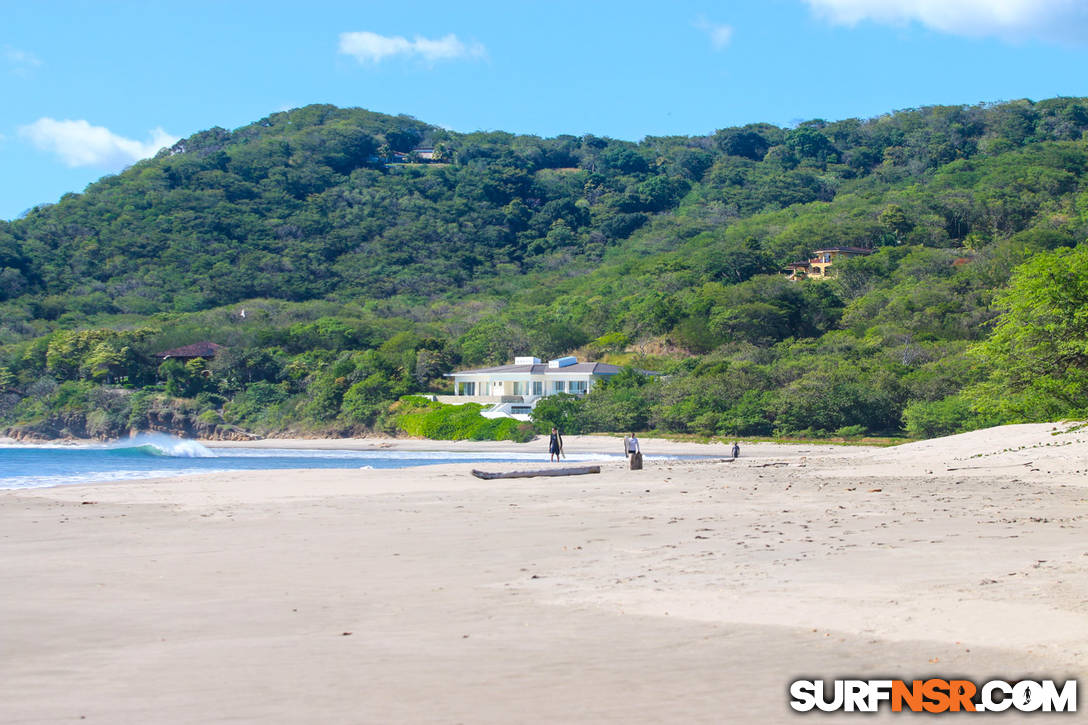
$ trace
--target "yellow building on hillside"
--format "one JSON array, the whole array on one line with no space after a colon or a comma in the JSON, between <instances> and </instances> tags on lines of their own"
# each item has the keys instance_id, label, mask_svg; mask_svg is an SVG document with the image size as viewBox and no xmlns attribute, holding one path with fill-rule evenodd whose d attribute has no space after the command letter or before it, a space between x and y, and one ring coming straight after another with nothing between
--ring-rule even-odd
<instances>
[{"instance_id":1,"label":"yellow building on hillside","mask_svg":"<svg viewBox=\"0 0 1088 725\"><path fill-rule=\"evenodd\" d=\"M832 267L836 262L847 258L871 254L873 250L857 247L830 247L828 248L814 250L813 257L806 261L787 264L786 268L789 272L789 279L794 280L809 278L814 279L826 279L832 276Z\"/></svg>"}]
</instances>

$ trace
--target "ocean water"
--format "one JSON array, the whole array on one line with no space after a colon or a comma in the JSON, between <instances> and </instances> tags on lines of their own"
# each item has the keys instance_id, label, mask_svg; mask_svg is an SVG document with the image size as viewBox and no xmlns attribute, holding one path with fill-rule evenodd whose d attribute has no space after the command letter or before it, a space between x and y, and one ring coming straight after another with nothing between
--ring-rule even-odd
<instances>
[{"instance_id":1,"label":"ocean water","mask_svg":"<svg viewBox=\"0 0 1088 725\"><path fill-rule=\"evenodd\" d=\"M386 451L308 450L253 448L209 448L195 441L159 434L145 434L116 442L97 444L0 445L0 489L25 488L242 470L305 469L383 469L449 463L547 462L549 457L546 451L535 454L476 453L437 451ZM622 460L622 455L568 455L568 462Z\"/></svg>"}]
</instances>

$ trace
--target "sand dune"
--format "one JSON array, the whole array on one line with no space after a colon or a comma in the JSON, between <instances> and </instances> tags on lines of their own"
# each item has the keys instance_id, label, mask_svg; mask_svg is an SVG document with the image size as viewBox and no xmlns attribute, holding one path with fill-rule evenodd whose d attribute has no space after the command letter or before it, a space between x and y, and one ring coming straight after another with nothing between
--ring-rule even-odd
<instances>
[{"instance_id":1,"label":"sand dune","mask_svg":"<svg viewBox=\"0 0 1088 725\"><path fill-rule=\"evenodd\" d=\"M7 722L364 722L794 722L785 693L795 677L1076 677L1088 662L1088 436L1065 426L1011 426L887 449L816 445L743 444L738 462L651 460L640 473L607 462L601 475L559 479L477 480L460 464L394 471L259 472L0 493L0 613L0 720ZM725 456L727 447L642 441L648 454ZM568 438L568 451L616 451L619 440L594 436ZM305 442L309 446L379 446L388 441ZM398 447L438 448L433 442L393 442ZM857 721L844 714L820 722Z\"/></svg>"}]
</instances>

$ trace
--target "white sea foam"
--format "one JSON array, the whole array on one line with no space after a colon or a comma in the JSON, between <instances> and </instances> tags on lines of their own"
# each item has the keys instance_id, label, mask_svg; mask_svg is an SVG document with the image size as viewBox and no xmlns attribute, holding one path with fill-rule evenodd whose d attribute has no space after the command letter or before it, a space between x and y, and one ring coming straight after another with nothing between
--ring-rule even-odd
<instances>
[{"instance_id":1,"label":"white sea foam","mask_svg":"<svg viewBox=\"0 0 1088 725\"><path fill-rule=\"evenodd\" d=\"M114 451L144 449L150 454L168 457L191 458L209 458L218 457L215 452L196 441L173 436L163 433L139 433L128 438L102 443L75 443L71 442L53 443L42 443L0 442L0 449L57 450L107 450Z\"/></svg>"},{"instance_id":2,"label":"white sea foam","mask_svg":"<svg viewBox=\"0 0 1088 725\"><path fill-rule=\"evenodd\" d=\"M216 457L216 453L196 441L173 436L161 433L140 433L133 436L104 445L103 448L113 450L135 448L146 448L162 456L184 458L209 458Z\"/></svg>"},{"instance_id":3,"label":"white sea foam","mask_svg":"<svg viewBox=\"0 0 1088 725\"><path fill-rule=\"evenodd\" d=\"M218 473L226 472L228 469L183 469L94 471L74 474L60 474L48 476L19 476L0 479L0 489L17 489L100 483L112 481L150 479L159 478L167 478L186 475Z\"/></svg>"}]
</instances>

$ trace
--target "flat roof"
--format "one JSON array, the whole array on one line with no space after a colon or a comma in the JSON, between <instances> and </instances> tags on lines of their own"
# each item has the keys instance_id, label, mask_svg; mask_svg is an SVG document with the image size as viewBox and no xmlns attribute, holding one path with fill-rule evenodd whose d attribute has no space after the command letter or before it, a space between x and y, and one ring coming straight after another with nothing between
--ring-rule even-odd
<instances>
[{"instance_id":1,"label":"flat roof","mask_svg":"<svg viewBox=\"0 0 1088 725\"><path fill-rule=\"evenodd\" d=\"M445 376L474 374L526 373L531 375L548 374L571 373L607 375L618 374L622 368L611 364L595 362L594 363L582 362L556 368L550 366L546 363L518 365L514 364L494 367L464 370L446 374Z\"/></svg>"},{"instance_id":2,"label":"flat roof","mask_svg":"<svg viewBox=\"0 0 1088 725\"><path fill-rule=\"evenodd\" d=\"M873 252L873 250L864 248L849 246L834 246L832 247L827 247L813 250L813 253L817 254L821 252L848 252L860 254L869 254Z\"/></svg>"}]
</instances>

